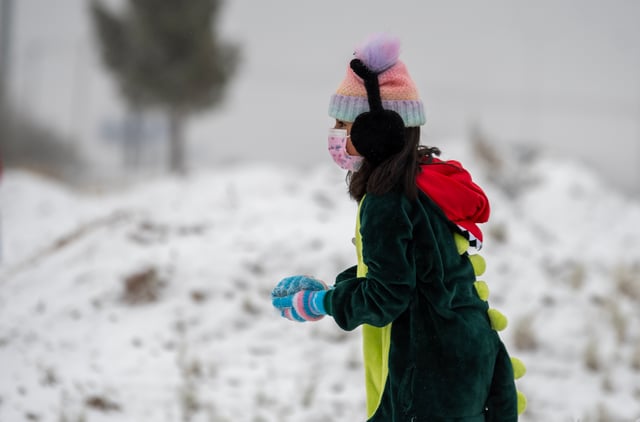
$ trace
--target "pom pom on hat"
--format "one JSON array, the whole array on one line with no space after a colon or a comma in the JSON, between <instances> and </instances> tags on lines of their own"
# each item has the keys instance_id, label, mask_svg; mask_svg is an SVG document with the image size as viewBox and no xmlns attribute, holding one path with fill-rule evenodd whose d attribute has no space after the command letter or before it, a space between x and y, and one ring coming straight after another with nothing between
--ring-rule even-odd
<instances>
[{"instance_id":1,"label":"pom pom on hat","mask_svg":"<svg viewBox=\"0 0 640 422\"><path fill-rule=\"evenodd\" d=\"M398 38L383 33L371 35L360 47L355 50L354 56L362 61L367 68L376 73L380 73L395 65L399 58L400 48L400 42Z\"/></svg>"}]
</instances>

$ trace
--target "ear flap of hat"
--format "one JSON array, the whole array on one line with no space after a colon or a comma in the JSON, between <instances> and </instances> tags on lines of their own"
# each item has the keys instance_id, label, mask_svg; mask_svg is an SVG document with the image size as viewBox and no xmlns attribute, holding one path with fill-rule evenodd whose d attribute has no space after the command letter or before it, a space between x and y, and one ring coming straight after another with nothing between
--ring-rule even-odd
<instances>
[{"instance_id":1,"label":"ear flap of hat","mask_svg":"<svg viewBox=\"0 0 640 422\"><path fill-rule=\"evenodd\" d=\"M353 59L350 64L354 72L363 79L367 93L370 111L360 114L355 120L351 129L351 140L357 151L374 165L379 164L402 149L405 143L404 132L405 127L402 117L393 110L383 110L377 74L368 69L359 59Z\"/></svg>"}]
</instances>

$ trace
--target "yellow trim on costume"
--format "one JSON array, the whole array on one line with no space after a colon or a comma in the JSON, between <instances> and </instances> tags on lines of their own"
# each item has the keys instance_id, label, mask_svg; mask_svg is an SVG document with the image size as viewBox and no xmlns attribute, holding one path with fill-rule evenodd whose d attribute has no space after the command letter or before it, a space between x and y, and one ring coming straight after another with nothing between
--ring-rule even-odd
<instances>
[{"instance_id":1,"label":"yellow trim on costume","mask_svg":"<svg viewBox=\"0 0 640 422\"><path fill-rule=\"evenodd\" d=\"M367 419L371 418L375 413L381 402L388 375L388 361L390 346L391 324L381 328L365 324L362 326L363 342L363 351L365 366L366 401L367 407Z\"/></svg>"},{"instance_id":2,"label":"yellow trim on costume","mask_svg":"<svg viewBox=\"0 0 640 422\"><path fill-rule=\"evenodd\" d=\"M366 393L367 419L371 418L378 408L380 404L388 376L388 360L390 347L391 329L391 324L381 328L365 324L362 327L363 351ZM360 216L362 199L357 211L355 237L355 243L358 262L357 269L357 277L366 277L368 269L363 260L362 249L362 238L360 232Z\"/></svg>"}]
</instances>

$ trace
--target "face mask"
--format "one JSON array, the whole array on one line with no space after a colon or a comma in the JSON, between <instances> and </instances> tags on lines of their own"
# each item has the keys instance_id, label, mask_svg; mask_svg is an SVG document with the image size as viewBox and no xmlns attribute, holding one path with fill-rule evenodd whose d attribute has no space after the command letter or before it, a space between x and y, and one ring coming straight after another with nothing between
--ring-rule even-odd
<instances>
[{"instance_id":1,"label":"face mask","mask_svg":"<svg viewBox=\"0 0 640 422\"><path fill-rule=\"evenodd\" d=\"M364 157L360 156L355 156L348 154L346 147L348 135L346 129L335 129L329 129L328 144L328 150L335 163L343 169L355 172L359 170L363 163Z\"/></svg>"}]
</instances>

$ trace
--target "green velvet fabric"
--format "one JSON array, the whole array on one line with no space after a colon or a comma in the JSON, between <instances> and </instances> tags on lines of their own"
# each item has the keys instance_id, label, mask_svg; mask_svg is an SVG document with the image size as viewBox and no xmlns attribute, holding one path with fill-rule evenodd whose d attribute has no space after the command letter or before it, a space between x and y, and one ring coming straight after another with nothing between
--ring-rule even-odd
<instances>
[{"instance_id":1,"label":"green velvet fabric","mask_svg":"<svg viewBox=\"0 0 640 422\"><path fill-rule=\"evenodd\" d=\"M351 330L365 323L381 328L392 322L389 371L381 403L369 421L374 422L426 421L441 422L517 421L517 397L509 357L497 333L491 328L487 313L488 305L478 297L473 285L475 276L467 254L459 255L453 237L454 226L428 197L421 193L417 201L411 201L400 193L393 192L383 195L366 194L360 208L360 230L364 263L368 266L368 276L357 278L354 266L337 276L335 286L325 296L325 307L342 329Z\"/></svg>"}]
</instances>

